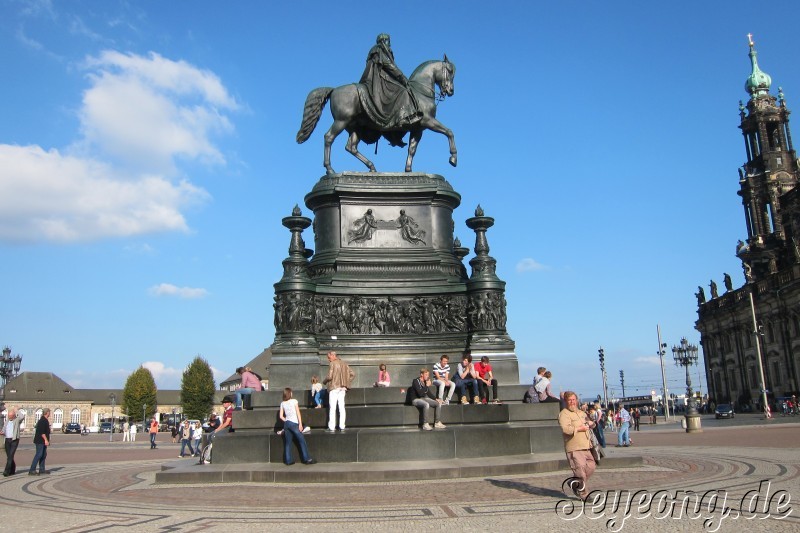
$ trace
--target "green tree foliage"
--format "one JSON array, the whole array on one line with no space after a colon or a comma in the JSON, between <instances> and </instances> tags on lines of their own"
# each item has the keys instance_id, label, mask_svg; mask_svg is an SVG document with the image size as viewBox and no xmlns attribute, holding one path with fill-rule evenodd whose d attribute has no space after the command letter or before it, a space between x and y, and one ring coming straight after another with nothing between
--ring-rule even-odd
<instances>
[{"instance_id":1,"label":"green tree foliage","mask_svg":"<svg viewBox=\"0 0 800 533\"><path fill-rule=\"evenodd\" d=\"M148 419L156 412L157 406L156 394L157 390L154 379L150 371L146 368L141 366L127 378L123 391L122 408L133 420L139 420L144 410L146 419Z\"/></svg>"},{"instance_id":2,"label":"green tree foliage","mask_svg":"<svg viewBox=\"0 0 800 533\"><path fill-rule=\"evenodd\" d=\"M201 420L209 415L212 409L215 389L215 385L212 371L207 361L198 355L190 364L183 373L181 384L181 405L185 416L190 419L197 419Z\"/></svg>"}]
</instances>

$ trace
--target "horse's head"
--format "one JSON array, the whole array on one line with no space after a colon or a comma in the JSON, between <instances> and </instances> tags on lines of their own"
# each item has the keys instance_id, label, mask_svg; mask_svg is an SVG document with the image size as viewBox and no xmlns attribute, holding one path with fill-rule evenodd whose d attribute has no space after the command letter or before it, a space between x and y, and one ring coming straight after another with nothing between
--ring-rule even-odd
<instances>
[{"instance_id":1,"label":"horse's head","mask_svg":"<svg viewBox=\"0 0 800 533\"><path fill-rule=\"evenodd\" d=\"M442 63L440 61L440 67L437 71L435 79L440 88L442 96L452 96L454 93L454 87L455 65L449 61L445 53Z\"/></svg>"}]
</instances>

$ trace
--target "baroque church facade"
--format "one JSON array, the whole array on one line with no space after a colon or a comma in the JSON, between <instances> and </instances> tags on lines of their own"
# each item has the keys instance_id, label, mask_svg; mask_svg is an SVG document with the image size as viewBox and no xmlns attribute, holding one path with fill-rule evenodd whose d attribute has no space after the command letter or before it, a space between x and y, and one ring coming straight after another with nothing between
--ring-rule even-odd
<instances>
[{"instance_id":1,"label":"baroque church facade","mask_svg":"<svg viewBox=\"0 0 800 533\"><path fill-rule=\"evenodd\" d=\"M700 332L710 396L715 403L731 403L741 410L748 406L761 409L762 381L758 360L759 350L762 358L763 378L769 401L797 394L800 381L800 255L800 191L797 186L800 172L789 125L790 113L780 87L776 96L770 94L771 78L759 68L755 47L751 38L749 54L752 70L744 85L750 97L746 105L740 101L740 128L743 134L746 162L739 170L740 195L743 207L747 237L736 246L736 253L744 269L745 285L734 289L729 275L725 275L723 293L719 295L716 284L712 281L708 300L702 287L698 288L698 318L695 328Z\"/></svg>"}]
</instances>

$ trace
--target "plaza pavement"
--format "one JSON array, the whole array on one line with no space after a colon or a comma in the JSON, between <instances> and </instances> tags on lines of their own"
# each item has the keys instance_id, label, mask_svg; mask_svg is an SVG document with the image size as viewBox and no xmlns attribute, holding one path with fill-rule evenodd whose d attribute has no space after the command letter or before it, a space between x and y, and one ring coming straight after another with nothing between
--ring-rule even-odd
<instances>
[{"instance_id":1,"label":"plaza pavement","mask_svg":"<svg viewBox=\"0 0 800 533\"><path fill-rule=\"evenodd\" d=\"M633 504L626 519L624 508L614 511L610 505L565 521L566 510L593 511L562 495L561 485L570 473L566 470L550 473L441 481L421 479L413 482L326 484L274 484L154 485L155 472L164 464L193 460L176 458L180 445L161 442L157 450L150 450L147 441L108 443L108 435L55 435L48 459L49 476L28 476L26 472L34 451L29 437L24 437L17 455L18 475L0 479L0 531L73 532L108 531L271 531L275 530L324 531L441 531L713 531L719 525L718 531L800 531L800 452L800 424L787 420L775 424L753 421L748 425L706 427L703 433L688 435L675 424L647 427L633 435L634 447L616 449L610 441L617 435L609 433L608 455L641 454L645 462L640 468L597 470L588 488L612 492L645 490L649 494L674 495L676 491L727 491L727 518L721 509L700 508L699 518L676 517L683 506L675 505L670 516L656 518L654 509L646 519ZM738 516L743 495L760 490L792 499L782 507L783 519ZM289 468L325 468L298 464ZM780 502L773 499L773 514ZM770 480L768 489L760 482Z\"/></svg>"}]
</instances>

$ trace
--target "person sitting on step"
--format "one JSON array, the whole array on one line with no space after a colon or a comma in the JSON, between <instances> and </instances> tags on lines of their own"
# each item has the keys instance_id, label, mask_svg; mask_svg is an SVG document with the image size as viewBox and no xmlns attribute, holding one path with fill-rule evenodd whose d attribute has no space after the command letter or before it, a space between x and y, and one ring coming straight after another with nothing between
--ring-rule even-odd
<instances>
[{"instance_id":1,"label":"person sitting on step","mask_svg":"<svg viewBox=\"0 0 800 533\"><path fill-rule=\"evenodd\" d=\"M429 372L427 368L420 369L420 376L413 381L411 393L412 405L418 408L420 412L421 430L443 429L446 427L441 421L441 410L442 400L436 398L431 388L431 382ZM432 427L428 420L429 418L428 412L432 406L434 409L434 422Z\"/></svg>"},{"instance_id":2,"label":"person sitting on step","mask_svg":"<svg viewBox=\"0 0 800 533\"><path fill-rule=\"evenodd\" d=\"M461 363L459 363L454 380L456 384L462 404L468 404L469 400L467 394L466 388L470 387L471 396L474 404L479 404L480 402L477 378L477 373L475 372L471 354L467 352L463 355Z\"/></svg>"},{"instance_id":3,"label":"person sitting on step","mask_svg":"<svg viewBox=\"0 0 800 533\"><path fill-rule=\"evenodd\" d=\"M474 365L477 376L481 401L484 405L489 402L489 388L491 385L493 396L493 403L498 404L500 403L498 396L498 381L493 376L492 367L489 363L489 356L482 356L480 362Z\"/></svg>"},{"instance_id":4,"label":"person sitting on step","mask_svg":"<svg viewBox=\"0 0 800 533\"><path fill-rule=\"evenodd\" d=\"M433 369L434 379L433 384L437 389L437 398L442 400L444 405L448 405L452 399L456 389L456 384L450 380L450 374L449 357L446 355L441 355L439 363L434 364ZM446 388L447 390L447 396L445 396Z\"/></svg>"}]
</instances>

